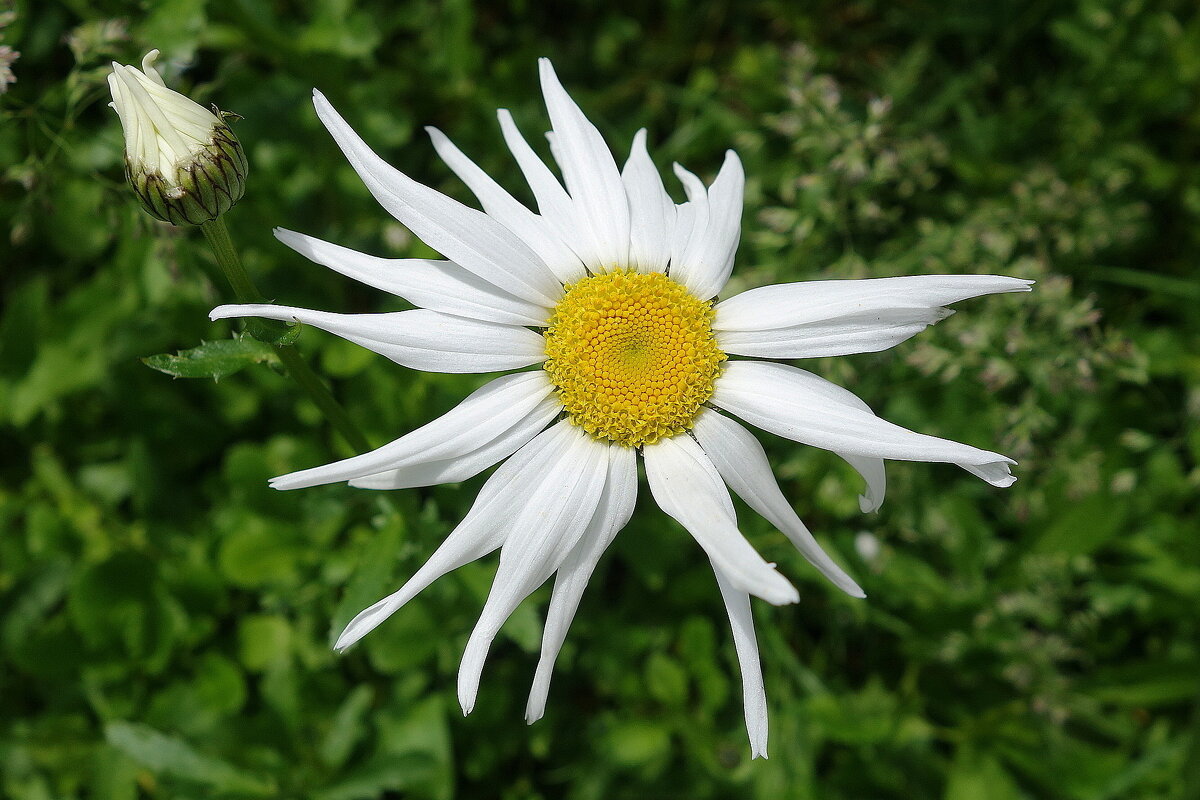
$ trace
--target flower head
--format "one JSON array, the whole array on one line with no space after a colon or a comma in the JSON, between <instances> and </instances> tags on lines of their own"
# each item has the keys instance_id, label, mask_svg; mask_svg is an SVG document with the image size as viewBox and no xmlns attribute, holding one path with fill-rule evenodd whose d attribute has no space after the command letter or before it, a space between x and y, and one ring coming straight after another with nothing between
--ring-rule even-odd
<instances>
[{"instance_id":1,"label":"flower head","mask_svg":"<svg viewBox=\"0 0 1200 800\"><path fill-rule=\"evenodd\" d=\"M445 415L373 452L275 478L275 489L292 489L343 481L362 488L395 489L461 481L499 463L464 519L406 585L353 618L336 643L339 651L357 642L438 577L499 548L499 568L459 671L459 698L465 713L475 704L481 669L492 640L519 603L552 575L555 581L526 717L530 723L542 717L554 662L586 585L602 554L631 516L637 491L637 457L643 458L650 490L661 509L679 522L705 551L727 608L742 673L746 717L753 756L766 755L766 702L750 607L751 594L776 605L796 602L797 590L739 533L729 488L783 532L818 570L855 598L866 595L823 551L782 494L758 440L734 416L771 433L838 453L866 479L863 511L877 509L885 493L883 459L954 463L998 487L1011 485L1010 459L996 453L913 432L880 419L856 396L801 368L764 361L879 351L903 341L948 315L945 305L985 294L1028 291L1030 282L1001 276L930 276L767 285L715 302L730 274L739 235L744 177L737 155L730 151L711 186L675 165L688 200L677 205L668 194L639 131L623 169L543 59L540 79L553 128L551 144L563 181L534 153L506 111L499 111L500 128L537 201L537 213L519 203L435 129L429 129L436 151L478 198L483 211L467 207L397 172L369 149L320 92L315 94L316 111L379 203L449 260L383 259L283 229L275 232L281 241L319 264L412 302L418 310L378 314L340 314L264 304L217 307L212 319L251 316L300 321L333 332L413 369L464 373L530 369L494 378Z\"/></svg>"},{"instance_id":2,"label":"flower head","mask_svg":"<svg viewBox=\"0 0 1200 800\"><path fill-rule=\"evenodd\" d=\"M112 106L120 117L125 139L125 161L127 178L147 211L157 218L175 224L199 224L215 219L226 211L242 197L248 165L240 144L218 112L208 110L183 95L168 88L153 65L159 53L153 49L142 59L142 70L112 62L113 70L108 79L113 99Z\"/></svg>"}]
</instances>

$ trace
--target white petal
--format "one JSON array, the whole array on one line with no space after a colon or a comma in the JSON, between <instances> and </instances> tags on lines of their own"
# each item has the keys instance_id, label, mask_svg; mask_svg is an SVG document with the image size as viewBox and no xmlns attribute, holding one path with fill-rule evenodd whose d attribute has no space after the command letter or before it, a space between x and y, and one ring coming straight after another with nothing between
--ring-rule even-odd
<instances>
[{"instance_id":1,"label":"white petal","mask_svg":"<svg viewBox=\"0 0 1200 800\"><path fill-rule=\"evenodd\" d=\"M646 146L646 130L641 128L635 135L630 154L622 172L622 178L628 199L631 223L629 264L640 272L664 272L671 258L671 246L675 216L675 205L666 191L661 176L650 158Z\"/></svg>"},{"instance_id":2,"label":"white petal","mask_svg":"<svg viewBox=\"0 0 1200 800\"><path fill-rule=\"evenodd\" d=\"M578 254L582 250L576 211L572 200L553 173L527 142L516 125L508 109L499 109L497 115L505 140L533 193L542 217L557 231L561 239Z\"/></svg>"},{"instance_id":3,"label":"white petal","mask_svg":"<svg viewBox=\"0 0 1200 800\"><path fill-rule=\"evenodd\" d=\"M698 445L688 435L680 435L645 447L643 453L651 493L662 510L675 519L694 537L715 564L723 570L736 587L777 605L796 602L799 595L788 581L760 556L738 530L732 503L724 484L711 462Z\"/></svg>"},{"instance_id":4,"label":"white petal","mask_svg":"<svg viewBox=\"0 0 1200 800\"><path fill-rule=\"evenodd\" d=\"M318 114L368 188L380 204L427 244L467 270L513 295L549 308L560 298L562 286L545 264L520 238L487 214L471 208L411 179L382 160L370 149L319 92L314 92L314 104Z\"/></svg>"},{"instance_id":5,"label":"white petal","mask_svg":"<svg viewBox=\"0 0 1200 800\"><path fill-rule=\"evenodd\" d=\"M1009 462L993 462L981 465L959 464L965 470L994 486L1005 488L1012 485L1018 479L1010 473Z\"/></svg>"},{"instance_id":6,"label":"white petal","mask_svg":"<svg viewBox=\"0 0 1200 800\"><path fill-rule=\"evenodd\" d=\"M849 463L862 477L866 485L864 493L859 496L860 509L865 513L876 511L882 506L886 492L886 473L883 459L877 457L850 453L834 449L833 452ZM826 392L829 398L837 402L848 404L874 417L873 411L866 402L851 392L826 381L821 381L814 384L814 389Z\"/></svg>"},{"instance_id":7,"label":"white petal","mask_svg":"<svg viewBox=\"0 0 1200 800\"><path fill-rule=\"evenodd\" d=\"M552 397L553 387L545 373L539 370L500 377L478 389L444 415L376 450L328 464L272 478L271 487L281 490L298 489L373 475L389 470L458 458L487 447L532 416L542 415L541 406L556 399Z\"/></svg>"},{"instance_id":8,"label":"white petal","mask_svg":"<svg viewBox=\"0 0 1200 800\"><path fill-rule=\"evenodd\" d=\"M581 539L558 570L546 617L540 656L527 705L526 720L531 724L543 716L554 664L584 591L599 560L617 534L628 522L633 512L637 493L636 450L613 444L608 450L609 459L607 481L598 507Z\"/></svg>"},{"instance_id":9,"label":"white petal","mask_svg":"<svg viewBox=\"0 0 1200 800\"><path fill-rule=\"evenodd\" d=\"M803 443L841 453L900 460L953 463L963 467L986 468L971 471L996 486L1008 486L1013 480L1007 466L1016 463L1003 455L947 440L910 431L874 416L853 394L806 371L780 364L736 361L727 363L715 387L712 403L769 432Z\"/></svg>"},{"instance_id":10,"label":"white petal","mask_svg":"<svg viewBox=\"0 0 1200 800\"><path fill-rule=\"evenodd\" d=\"M751 607L749 594L736 588L731 580L714 564L714 571L729 617L743 685L744 714L751 747L752 758L767 758L768 720L767 703Z\"/></svg>"},{"instance_id":11,"label":"white petal","mask_svg":"<svg viewBox=\"0 0 1200 800\"><path fill-rule=\"evenodd\" d=\"M465 715L471 712L475 702L482 668L491 644L503 624L519 604L560 566L579 541L595 513L603 491L608 471L608 446L596 441L565 420L546 433L559 432L568 442L567 449L555 463L545 465L540 478L524 495L522 508L512 522L511 531L501 551L500 562L485 606L465 648L458 676L458 696Z\"/></svg>"},{"instance_id":12,"label":"white petal","mask_svg":"<svg viewBox=\"0 0 1200 800\"><path fill-rule=\"evenodd\" d=\"M676 223L672 239L672 258L669 272L671 277L685 286L695 294L699 286L697 265L702 264L709 223L709 205L707 192L701 180L676 162L672 168L684 187L688 201L677 206Z\"/></svg>"},{"instance_id":13,"label":"white petal","mask_svg":"<svg viewBox=\"0 0 1200 800\"><path fill-rule=\"evenodd\" d=\"M865 593L822 549L783 495L773 475L765 452L757 439L737 422L714 411L704 410L695 420L693 434L728 486L751 507L784 533L811 563L839 588L854 597L865 597Z\"/></svg>"},{"instance_id":14,"label":"white petal","mask_svg":"<svg viewBox=\"0 0 1200 800\"><path fill-rule=\"evenodd\" d=\"M526 328L468 319L426 310L370 314L342 314L268 304L221 305L210 312L210 319L255 316L284 321L298 321L330 332L382 355L406 367L429 372L468 373L501 371L528 366L545 361L544 340L540 335Z\"/></svg>"},{"instance_id":15,"label":"white petal","mask_svg":"<svg viewBox=\"0 0 1200 800\"><path fill-rule=\"evenodd\" d=\"M431 557L400 590L374 604L359 614L348 624L335 645L335 649L343 650L356 642L441 576L500 547L512 529L512 522L525 505L528 492L541 481L548 465L556 463L569 443L557 426L537 437L506 461L485 483L466 517L447 537Z\"/></svg>"},{"instance_id":16,"label":"white petal","mask_svg":"<svg viewBox=\"0 0 1200 800\"><path fill-rule=\"evenodd\" d=\"M277 227L273 232L279 241L313 261L365 284L401 297L420 307L479 320L508 324L544 326L550 314L544 307L518 298L496 287L452 262L421 259L387 259L369 255L306 235Z\"/></svg>"},{"instance_id":17,"label":"white petal","mask_svg":"<svg viewBox=\"0 0 1200 800\"><path fill-rule=\"evenodd\" d=\"M561 401L554 395L544 399L531 411L489 442L472 451L448 458L419 462L349 480L350 485L359 488L382 490L391 490L458 482L466 480L516 451L540 432L563 411Z\"/></svg>"},{"instance_id":18,"label":"white petal","mask_svg":"<svg viewBox=\"0 0 1200 800\"><path fill-rule=\"evenodd\" d=\"M877 511L881 506L884 500L886 491L886 475L884 462L881 458L858 455L834 451L857 471L866 483L865 491L859 498L860 510L865 513Z\"/></svg>"},{"instance_id":19,"label":"white petal","mask_svg":"<svg viewBox=\"0 0 1200 800\"><path fill-rule=\"evenodd\" d=\"M584 266L572 249L564 243L548 222L525 207L468 158L438 128L426 127L439 155L447 165L473 192L489 216L499 221L531 247L562 283L570 283L586 275Z\"/></svg>"},{"instance_id":20,"label":"white petal","mask_svg":"<svg viewBox=\"0 0 1200 800\"><path fill-rule=\"evenodd\" d=\"M579 235L592 245L581 254L587 267L599 269L624 266L628 259L630 239L630 212L627 198L615 160L596 127L589 122L561 85L549 60L544 58L538 60L542 88L555 137L556 155L581 228Z\"/></svg>"},{"instance_id":21,"label":"white petal","mask_svg":"<svg viewBox=\"0 0 1200 800\"><path fill-rule=\"evenodd\" d=\"M992 275L932 275L874 279L806 282L774 285L749 290L717 304L714 329L718 331L718 343L726 353L772 358L793 358L842 355L884 350L911 337L953 313L942 306L986 294L1030 291L1031 281Z\"/></svg>"},{"instance_id":22,"label":"white petal","mask_svg":"<svg viewBox=\"0 0 1200 800\"><path fill-rule=\"evenodd\" d=\"M674 226L671 232L671 259L668 273L675 277L675 268L677 264L683 263L686 251L691 240L693 231L697 228L697 207L690 202L686 202L675 206L675 219Z\"/></svg>"},{"instance_id":23,"label":"white petal","mask_svg":"<svg viewBox=\"0 0 1200 800\"><path fill-rule=\"evenodd\" d=\"M684 184L690 203L695 206L693 229L678 261L672 261L671 271L672 277L684 284L698 298L706 300L716 295L728 281L740 236L740 226L745 179L741 162L733 151L727 151L723 165L711 187L706 191L698 178L676 164L676 173Z\"/></svg>"}]
</instances>

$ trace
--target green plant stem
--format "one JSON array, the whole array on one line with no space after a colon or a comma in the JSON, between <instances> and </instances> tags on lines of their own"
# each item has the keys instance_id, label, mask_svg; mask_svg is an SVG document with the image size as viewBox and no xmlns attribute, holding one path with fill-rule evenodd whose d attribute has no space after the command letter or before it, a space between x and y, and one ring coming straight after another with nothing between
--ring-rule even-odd
<instances>
[{"instance_id":1,"label":"green plant stem","mask_svg":"<svg viewBox=\"0 0 1200 800\"><path fill-rule=\"evenodd\" d=\"M278 355L288 374L319 408L326 418L356 452L363 453L370 449L365 437L356 427L345 410L334 398L329 390L296 349L290 345L275 345ZM200 226L238 300L244 303L262 302L263 298L244 268L223 220L219 218Z\"/></svg>"},{"instance_id":2,"label":"green plant stem","mask_svg":"<svg viewBox=\"0 0 1200 800\"><path fill-rule=\"evenodd\" d=\"M232 287L239 302L246 303L263 302L263 299L242 264L223 219L218 218L200 225L200 226L214 252L218 263Z\"/></svg>"}]
</instances>

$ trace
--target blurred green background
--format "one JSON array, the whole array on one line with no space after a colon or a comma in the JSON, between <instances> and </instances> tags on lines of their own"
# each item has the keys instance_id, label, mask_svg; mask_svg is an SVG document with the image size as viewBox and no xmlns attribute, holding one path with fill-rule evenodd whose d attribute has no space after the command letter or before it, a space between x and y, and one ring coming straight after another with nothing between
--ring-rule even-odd
<instances>
[{"instance_id":1,"label":"blurred green background","mask_svg":"<svg viewBox=\"0 0 1200 800\"><path fill-rule=\"evenodd\" d=\"M1199 14L1189 0L1034 0L1012 3L859 0L635 3L431 0L19 1L0 18L0 51L16 78L0 99L0 654L0 795L14 800L172 798L949 798L953 800L1200 798L1200 351ZM464 720L454 699L454 671L495 569L491 558L445 577L343 658L330 652L331 638L354 613L410 576L467 509L481 482L381 495L339 486L276 494L266 478L348 454L316 411L270 363L215 381L169 379L139 359L231 336L232 325L207 321L208 308L232 298L198 232L158 224L137 208L122 178L122 136L104 84L111 59L132 63L156 46L168 85L245 116L235 127L252 165L246 197L226 218L261 289L278 301L339 311L394 310L402 304L309 263L271 238L277 224L386 256L430 253L374 204L311 111L310 88L320 87L373 146L407 173L467 201L469 195L437 160L420 126L437 124L498 180L528 198L495 124L494 108L510 107L528 134L545 129L534 59L550 55L565 83L621 156L644 125L661 169L677 158L710 179L726 146L738 149L748 171L744 236L730 293L768 282L938 272L994 272L1038 280L1035 293L961 303L959 314L890 352L806 362L900 424L1004 452L1020 460L1018 484L1000 492L947 465L891 463L888 503L874 516L857 512L858 479L829 454L762 435L786 494L870 595L854 602L820 579L777 532L739 505L744 531L802 590L797 607L755 606L772 717L769 761L750 762L735 659L720 598L701 550L643 494L636 517L601 565L560 659L546 719L530 728L522 721L546 593L525 605L496 641L475 712ZM310 328L299 344L377 446L447 410L483 378L418 374Z\"/></svg>"}]
</instances>

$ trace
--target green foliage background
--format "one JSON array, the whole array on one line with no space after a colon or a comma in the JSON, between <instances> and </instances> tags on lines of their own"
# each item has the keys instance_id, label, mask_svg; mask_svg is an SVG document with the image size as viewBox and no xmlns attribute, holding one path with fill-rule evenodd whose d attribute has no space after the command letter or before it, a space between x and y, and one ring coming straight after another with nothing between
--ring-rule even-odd
<instances>
[{"instance_id":1,"label":"green foliage background","mask_svg":"<svg viewBox=\"0 0 1200 800\"><path fill-rule=\"evenodd\" d=\"M1200 16L1187 0L1031 0L1019 3L764 0L638 4L443 0L17 1L0 37L18 53L16 81L0 99L0 294L0 795L18 800L238 797L783 798L1111 799L1200 797L1200 425L1200 182ZM226 218L260 287L278 301L341 311L401 309L400 304L311 264L272 240L278 224L382 255L430 253L376 206L313 115L309 90L318 85L372 144L401 169L466 201L469 196L436 159L420 126L434 123L510 188L524 187L494 125L494 107L510 107L526 131L544 130L534 58L550 55L568 87L620 153L645 125L661 168L676 158L711 178L726 146L737 148L749 172L743 240L731 292L775 281L938 272L992 272L1038 279L1035 293L962 303L959 314L893 351L805 364L855 391L894 422L1015 455L1020 482L1000 492L949 466L893 463L884 510L860 515L857 479L829 455L763 435L787 495L870 595L854 602L823 582L771 527L741 507L744 531L802 590L798 607L755 606L772 714L770 761L749 761L734 654L717 591L700 549L645 496L593 582L559 663L546 719L530 728L522 720L545 594L522 608L493 648L476 711L464 720L454 701L454 670L495 568L490 558L444 578L345 657L332 655L331 639L352 614L408 577L467 509L481 481L385 496L338 486L275 494L266 478L348 454L312 406L265 360L219 380L171 380L139 360L232 335L205 312L231 297L198 233L156 223L138 209L122 179L120 125L106 105L108 62L136 63L151 46L164 51L168 84L246 117L235 126L252 164L247 196ZM417 374L312 329L299 342L376 445L449 409L482 378Z\"/></svg>"}]
</instances>

